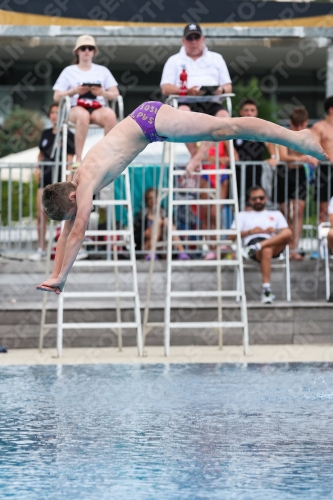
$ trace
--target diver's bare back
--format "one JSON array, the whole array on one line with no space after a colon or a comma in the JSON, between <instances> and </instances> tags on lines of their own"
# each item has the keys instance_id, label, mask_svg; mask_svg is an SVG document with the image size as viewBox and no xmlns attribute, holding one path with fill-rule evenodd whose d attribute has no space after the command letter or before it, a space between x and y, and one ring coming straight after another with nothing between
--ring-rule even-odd
<instances>
[{"instance_id":1,"label":"diver's bare back","mask_svg":"<svg viewBox=\"0 0 333 500\"><path fill-rule=\"evenodd\" d=\"M101 140L96 144L92 151L88 152L79 168L74 175L73 180L78 186L82 183L88 183L93 189L94 194L98 192L117 178L122 172L133 160L149 143L138 124L132 118L127 117L115 127Z\"/></svg>"}]
</instances>

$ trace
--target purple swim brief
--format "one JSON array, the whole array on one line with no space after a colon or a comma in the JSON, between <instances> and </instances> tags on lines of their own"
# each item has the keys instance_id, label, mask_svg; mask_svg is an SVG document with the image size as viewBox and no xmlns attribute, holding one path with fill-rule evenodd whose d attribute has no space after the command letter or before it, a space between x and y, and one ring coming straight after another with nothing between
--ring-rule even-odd
<instances>
[{"instance_id":1,"label":"purple swim brief","mask_svg":"<svg viewBox=\"0 0 333 500\"><path fill-rule=\"evenodd\" d=\"M163 103L156 101L149 101L142 104L138 107L129 115L141 128L145 136L150 143L155 142L162 142L166 140L166 137L159 136L156 130L155 126L155 122L156 116Z\"/></svg>"}]
</instances>

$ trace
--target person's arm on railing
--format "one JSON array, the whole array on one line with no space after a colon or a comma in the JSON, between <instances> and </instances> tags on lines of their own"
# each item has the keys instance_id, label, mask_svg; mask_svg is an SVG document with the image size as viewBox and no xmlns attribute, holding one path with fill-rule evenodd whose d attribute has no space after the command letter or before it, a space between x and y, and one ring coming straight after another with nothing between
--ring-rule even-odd
<instances>
[{"instance_id":1,"label":"person's arm on railing","mask_svg":"<svg viewBox=\"0 0 333 500\"><path fill-rule=\"evenodd\" d=\"M212 142L207 142L205 141L201 143L200 148L198 148L196 154L191 158L186 167L186 170L190 175L194 173L193 172L197 171L197 172L201 171L202 163L202 161L208 157L208 153L209 149L215 144Z\"/></svg>"},{"instance_id":2,"label":"person's arm on railing","mask_svg":"<svg viewBox=\"0 0 333 500\"><path fill-rule=\"evenodd\" d=\"M74 155L72 154L67 154L67 162L68 164L72 164L73 162ZM72 177L72 173L68 173L66 176L66 181L69 182L71 181ZM70 170L71 167L67 168Z\"/></svg>"},{"instance_id":3,"label":"person's arm on railing","mask_svg":"<svg viewBox=\"0 0 333 500\"><path fill-rule=\"evenodd\" d=\"M41 168L39 163L34 171L34 179L37 185L39 184L41 175ZM37 161L40 162L43 160L43 155L42 151L39 151L38 158L37 156Z\"/></svg>"},{"instance_id":4,"label":"person's arm on railing","mask_svg":"<svg viewBox=\"0 0 333 500\"><path fill-rule=\"evenodd\" d=\"M314 159L312 157L305 155L299 155L295 152L289 150L287 147L283 146L279 146L280 158L281 161L288 163L288 167L292 169L298 168L299 167L299 163L314 163ZM294 162L299 162L297 163Z\"/></svg>"},{"instance_id":5,"label":"person's arm on railing","mask_svg":"<svg viewBox=\"0 0 333 500\"><path fill-rule=\"evenodd\" d=\"M275 167L278 163L279 162L279 158L277 158L277 150L276 152L277 147L275 144L271 143L265 143L265 145L269 153L270 157L267 161L268 163L271 167Z\"/></svg>"},{"instance_id":6,"label":"person's arm on railing","mask_svg":"<svg viewBox=\"0 0 333 500\"><path fill-rule=\"evenodd\" d=\"M195 171L201 171L201 164L205 159L209 160L208 153L209 149L217 143L211 142L207 142L205 141L201 143L201 147L197 151L197 152L191 159L188 164L186 168L187 172L191 175ZM229 161L229 146L228 141L225 141L225 145L227 154L225 158L222 158L223 161L220 160L220 164L224 164L224 163ZM234 147L235 162L239 161L239 156L237 151ZM214 161L208 161L208 163L215 163L215 154L213 160Z\"/></svg>"}]
</instances>

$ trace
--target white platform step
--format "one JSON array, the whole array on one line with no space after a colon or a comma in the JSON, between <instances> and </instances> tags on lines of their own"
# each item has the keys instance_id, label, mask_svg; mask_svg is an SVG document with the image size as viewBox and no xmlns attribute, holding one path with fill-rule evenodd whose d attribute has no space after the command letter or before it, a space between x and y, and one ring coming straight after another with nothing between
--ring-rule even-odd
<instances>
[{"instance_id":1,"label":"white platform step","mask_svg":"<svg viewBox=\"0 0 333 500\"><path fill-rule=\"evenodd\" d=\"M233 322L223 321L221 322L171 322L170 324L170 328L221 328L219 327L226 328L226 327L233 328L242 328L244 327L244 323L240 321L238 322Z\"/></svg>"},{"instance_id":2,"label":"white platform step","mask_svg":"<svg viewBox=\"0 0 333 500\"><path fill-rule=\"evenodd\" d=\"M233 173L231 169L202 169L202 170L198 172L194 172L190 175L196 176L200 176L208 174L209 175L218 175L225 174L232 175ZM173 173L174 176L179 176L186 175L186 171L187 170L184 169L180 170L174 170Z\"/></svg>"},{"instance_id":3,"label":"white platform step","mask_svg":"<svg viewBox=\"0 0 333 500\"><path fill-rule=\"evenodd\" d=\"M215 297L237 297L241 296L241 292L237 291L231 291L227 290L225 291L171 291L170 294L171 298L203 298L208 297L206 298Z\"/></svg>"},{"instance_id":4,"label":"white platform step","mask_svg":"<svg viewBox=\"0 0 333 500\"><path fill-rule=\"evenodd\" d=\"M90 260L83 260L81 261L75 261L73 265L75 267L129 267L133 266L133 263L129 260L100 260L96 261Z\"/></svg>"},{"instance_id":5,"label":"white platform step","mask_svg":"<svg viewBox=\"0 0 333 500\"><path fill-rule=\"evenodd\" d=\"M175 236L211 236L230 235L237 235L237 231L235 230L230 229L208 230L198 229L200 230L173 230L172 229L171 234Z\"/></svg>"},{"instance_id":6,"label":"white platform step","mask_svg":"<svg viewBox=\"0 0 333 500\"><path fill-rule=\"evenodd\" d=\"M98 206L121 206L128 205L128 201L126 200L111 200L105 199L107 200L93 200L93 205Z\"/></svg>"},{"instance_id":7,"label":"white platform step","mask_svg":"<svg viewBox=\"0 0 333 500\"><path fill-rule=\"evenodd\" d=\"M115 246L119 247L122 246L126 246L129 244L127 240L96 240L98 241L90 240L83 240L82 245L90 246L94 246L98 245L111 247Z\"/></svg>"},{"instance_id":8,"label":"white platform step","mask_svg":"<svg viewBox=\"0 0 333 500\"><path fill-rule=\"evenodd\" d=\"M131 232L128 230L88 230L85 232L85 236L96 236L94 237L103 236L130 236Z\"/></svg>"},{"instance_id":9,"label":"white platform step","mask_svg":"<svg viewBox=\"0 0 333 500\"><path fill-rule=\"evenodd\" d=\"M209 267L216 266L214 267L221 266L230 267L239 265L239 261L237 260L178 260L176 261L172 260L170 264L174 267L191 267L195 266L200 267Z\"/></svg>"},{"instance_id":10,"label":"white platform step","mask_svg":"<svg viewBox=\"0 0 333 500\"><path fill-rule=\"evenodd\" d=\"M68 329L72 328L74 329L78 328L85 329L92 328L90 329L115 328L137 328L137 324L135 322L127 323L100 323L96 322L98 323L63 323L62 327ZM50 323L48 324L44 324L44 328L46 329L57 328L58 325L55 323Z\"/></svg>"},{"instance_id":11,"label":"white platform step","mask_svg":"<svg viewBox=\"0 0 333 500\"><path fill-rule=\"evenodd\" d=\"M132 298L136 297L134 292L116 292L118 291L110 292L82 292L78 291L72 292L68 292L64 291L63 294L64 298L81 298L79 299L88 298Z\"/></svg>"},{"instance_id":12,"label":"white platform step","mask_svg":"<svg viewBox=\"0 0 333 500\"><path fill-rule=\"evenodd\" d=\"M92 323L63 323L62 327L64 328L62 329L95 329L116 328L138 328L138 324L135 322L100 322L94 322Z\"/></svg>"},{"instance_id":13,"label":"white platform step","mask_svg":"<svg viewBox=\"0 0 333 500\"><path fill-rule=\"evenodd\" d=\"M190 199L172 200L172 204L173 206L180 205L182 206L187 205L224 205L228 206L231 205L235 205L235 201L234 200L224 199L217 199L210 198L206 199Z\"/></svg>"}]
</instances>

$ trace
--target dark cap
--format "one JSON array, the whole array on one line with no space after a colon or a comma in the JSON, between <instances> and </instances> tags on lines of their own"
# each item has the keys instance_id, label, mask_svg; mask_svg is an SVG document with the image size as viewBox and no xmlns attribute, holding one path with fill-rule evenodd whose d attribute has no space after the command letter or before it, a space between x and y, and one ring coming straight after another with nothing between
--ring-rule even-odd
<instances>
[{"instance_id":1,"label":"dark cap","mask_svg":"<svg viewBox=\"0 0 333 500\"><path fill-rule=\"evenodd\" d=\"M190 23L184 27L184 38L187 38L188 35L195 33L200 35L200 36L202 35L202 31L200 25L195 23Z\"/></svg>"}]
</instances>

